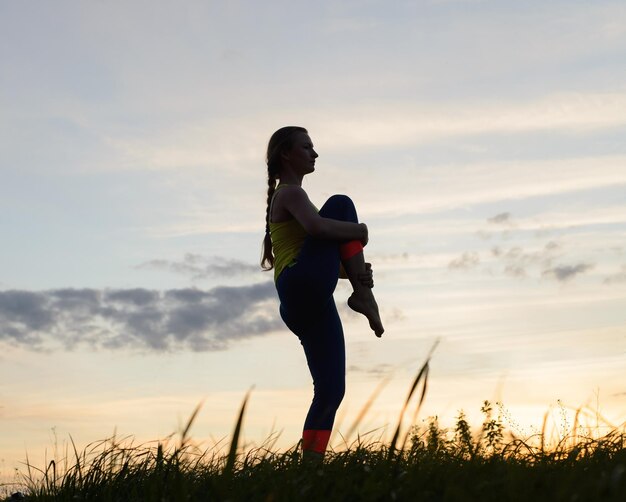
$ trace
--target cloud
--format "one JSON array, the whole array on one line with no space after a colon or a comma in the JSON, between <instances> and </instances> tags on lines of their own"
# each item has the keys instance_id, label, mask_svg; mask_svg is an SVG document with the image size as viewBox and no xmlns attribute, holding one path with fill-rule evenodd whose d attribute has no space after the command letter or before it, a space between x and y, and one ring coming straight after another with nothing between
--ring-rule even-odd
<instances>
[{"instance_id":1,"label":"cloud","mask_svg":"<svg viewBox=\"0 0 626 502\"><path fill-rule=\"evenodd\" d=\"M495 134L514 134L547 131L581 132L620 127L626 123L626 93L620 92L598 93L578 93L571 92L545 95L533 100L501 102L492 101L448 104L420 102L404 103L393 106L388 103L375 103L366 106L360 105L358 111L353 109L355 105L349 105L338 113L328 113L321 115L327 119L325 127L318 127L315 123L310 126L310 130L319 130L318 140L331 148L336 148L373 146L398 147L405 145L413 145L417 142L428 143L448 138ZM372 117L376 120L361 121L362 116Z\"/></svg>"},{"instance_id":2,"label":"cloud","mask_svg":"<svg viewBox=\"0 0 626 502\"><path fill-rule=\"evenodd\" d=\"M448 268L452 270L467 270L476 267L480 262L478 254L474 252L464 252L458 259L453 260L449 263Z\"/></svg>"},{"instance_id":3,"label":"cloud","mask_svg":"<svg viewBox=\"0 0 626 502\"><path fill-rule=\"evenodd\" d=\"M510 212L501 212L490 218L487 218L487 222L491 228L487 230L480 229L476 234L482 239L489 239L493 236L496 235L503 239L509 239L511 232L517 226L512 220ZM498 227L496 231L498 233L492 233L492 227Z\"/></svg>"},{"instance_id":4,"label":"cloud","mask_svg":"<svg viewBox=\"0 0 626 502\"><path fill-rule=\"evenodd\" d=\"M562 265L547 269L543 271L542 276L556 279L557 281L562 282L568 281L581 274L593 268L593 264L583 263L571 266L569 265Z\"/></svg>"},{"instance_id":5,"label":"cloud","mask_svg":"<svg viewBox=\"0 0 626 502\"><path fill-rule=\"evenodd\" d=\"M527 272L525 268L521 265L517 264L507 264L504 269L505 274L514 277L522 278L527 277Z\"/></svg>"},{"instance_id":6,"label":"cloud","mask_svg":"<svg viewBox=\"0 0 626 502\"><path fill-rule=\"evenodd\" d=\"M164 270L188 276L193 280L199 280L208 278L223 277L232 277L238 275L242 275L259 272L260 269L258 264L251 264L235 259L230 259L217 256L210 258L198 254L186 253L182 261L175 261L159 259L151 260L137 266L138 269L147 268Z\"/></svg>"},{"instance_id":7,"label":"cloud","mask_svg":"<svg viewBox=\"0 0 626 502\"><path fill-rule=\"evenodd\" d=\"M92 349L166 351L190 350L195 351L224 350L233 341L267 334L284 326L278 315L276 295L273 283L269 282L238 287L220 286L207 291L194 288L168 290L161 292L139 288L118 290L64 289L37 292L14 290L0 291L0 341L33 350L47 350L61 347L69 350L83 345Z\"/></svg>"},{"instance_id":8,"label":"cloud","mask_svg":"<svg viewBox=\"0 0 626 502\"><path fill-rule=\"evenodd\" d=\"M362 373L373 376L378 377L388 376L389 374L393 372L394 368L391 364L384 363L380 363L371 367L366 367L354 365L350 365L347 369L347 373Z\"/></svg>"},{"instance_id":9,"label":"cloud","mask_svg":"<svg viewBox=\"0 0 626 502\"><path fill-rule=\"evenodd\" d=\"M540 250L528 252L521 247L515 246L508 249L497 246L492 247L491 252L492 256L504 263L504 273L510 276L520 278L524 278L530 275L530 269L538 267L545 270L551 267L553 262L559 254L561 248L559 244L553 241L549 241Z\"/></svg>"},{"instance_id":10,"label":"cloud","mask_svg":"<svg viewBox=\"0 0 626 502\"><path fill-rule=\"evenodd\" d=\"M511 222L511 218L510 220L511 214L508 212L503 212L505 213L500 213L491 218L488 218L488 223L497 224L510 224Z\"/></svg>"},{"instance_id":11,"label":"cloud","mask_svg":"<svg viewBox=\"0 0 626 502\"><path fill-rule=\"evenodd\" d=\"M620 272L618 272L609 276L603 281L605 284L609 284L626 283L626 265L623 265Z\"/></svg>"}]
</instances>

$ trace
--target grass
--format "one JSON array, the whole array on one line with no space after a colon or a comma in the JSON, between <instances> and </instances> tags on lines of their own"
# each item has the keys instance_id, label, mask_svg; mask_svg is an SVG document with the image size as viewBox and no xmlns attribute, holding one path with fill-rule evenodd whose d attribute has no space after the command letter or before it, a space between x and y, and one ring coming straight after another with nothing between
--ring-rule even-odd
<instances>
[{"instance_id":1,"label":"grass","mask_svg":"<svg viewBox=\"0 0 626 502\"><path fill-rule=\"evenodd\" d=\"M435 416L418 425L403 427L404 415L414 395L420 395L410 424L414 424L427 388L429 356L411 386L390 443L373 439L373 432L344 445L341 450L328 452L323 464L303 462L297 445L285 452L273 451L275 436L259 447L241 449L239 442L248 396L244 399L230 442L203 451L191 443L188 433L200 407L196 408L176 444L165 442L134 445L132 439L118 440L114 438L89 446L80 453L74 447L71 459L65 459L62 470L54 460L40 470L28 464L23 479L27 501L142 501L169 502L227 500L295 501L306 500L327 502L336 500L365 501L410 500L415 501L623 501L626 493L626 428L613 426L602 435L598 414L594 427L583 425L590 413L584 408L578 409L570 428L561 405L563 424L549 435L547 428L548 414L544 419L542 431L524 438L504 427L502 406L497 415L491 403L485 401L481 409L484 419L481 427L473 431L462 410L451 429L441 428ZM373 395L350 430L354 430L370 406Z\"/></svg>"}]
</instances>

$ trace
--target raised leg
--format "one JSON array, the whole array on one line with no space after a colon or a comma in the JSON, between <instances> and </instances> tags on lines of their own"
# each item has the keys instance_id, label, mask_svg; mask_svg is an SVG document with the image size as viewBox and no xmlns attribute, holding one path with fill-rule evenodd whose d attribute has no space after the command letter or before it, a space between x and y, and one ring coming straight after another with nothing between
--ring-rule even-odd
<instances>
[{"instance_id":1,"label":"raised leg","mask_svg":"<svg viewBox=\"0 0 626 502\"><path fill-rule=\"evenodd\" d=\"M358 277L361 274L365 273L365 260L363 252L360 252L347 259L342 261L344 268L353 288L353 293L348 300L348 304L351 309L364 315L368 320L371 328L377 337L381 337L384 331L377 304L372 289L361 282Z\"/></svg>"},{"instance_id":2,"label":"raised leg","mask_svg":"<svg viewBox=\"0 0 626 502\"><path fill-rule=\"evenodd\" d=\"M353 289L353 293L347 302L351 309L364 315L368 320L371 328L377 336L381 337L384 331L377 303L370 287L363 284L359 279L359 275L366 273L365 258L363 252L363 247L359 241L351 241L340 244L340 258ZM346 195L334 195L326 202L320 211L320 216L358 223L357 213L353 203Z\"/></svg>"}]
</instances>

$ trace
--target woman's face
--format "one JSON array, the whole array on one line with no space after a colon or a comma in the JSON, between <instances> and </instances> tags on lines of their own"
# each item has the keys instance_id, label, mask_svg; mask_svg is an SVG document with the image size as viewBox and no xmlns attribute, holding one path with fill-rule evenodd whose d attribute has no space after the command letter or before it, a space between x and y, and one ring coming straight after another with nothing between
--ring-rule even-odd
<instances>
[{"instance_id":1,"label":"woman's face","mask_svg":"<svg viewBox=\"0 0 626 502\"><path fill-rule=\"evenodd\" d=\"M283 159L286 165L290 167L296 174L303 175L311 173L315 170L315 160L318 156L313 147L312 141L308 134L301 132L295 134L292 148L284 154Z\"/></svg>"}]
</instances>

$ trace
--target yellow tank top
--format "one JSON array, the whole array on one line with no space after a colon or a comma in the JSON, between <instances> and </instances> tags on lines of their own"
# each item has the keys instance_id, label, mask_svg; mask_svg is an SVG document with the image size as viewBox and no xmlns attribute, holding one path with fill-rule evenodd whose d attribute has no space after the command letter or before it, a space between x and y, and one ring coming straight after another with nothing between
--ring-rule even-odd
<instances>
[{"instance_id":1,"label":"yellow tank top","mask_svg":"<svg viewBox=\"0 0 626 502\"><path fill-rule=\"evenodd\" d=\"M292 219L282 222L274 223L270 222L269 226L272 245L272 249L274 256L274 280L276 281L281 272L287 267L295 265L297 257L301 249L307 234L303 227L299 223L296 219ZM284 184L278 186L274 194L274 197L280 188L288 185ZM270 215L273 202L273 197L270 208Z\"/></svg>"}]
</instances>

